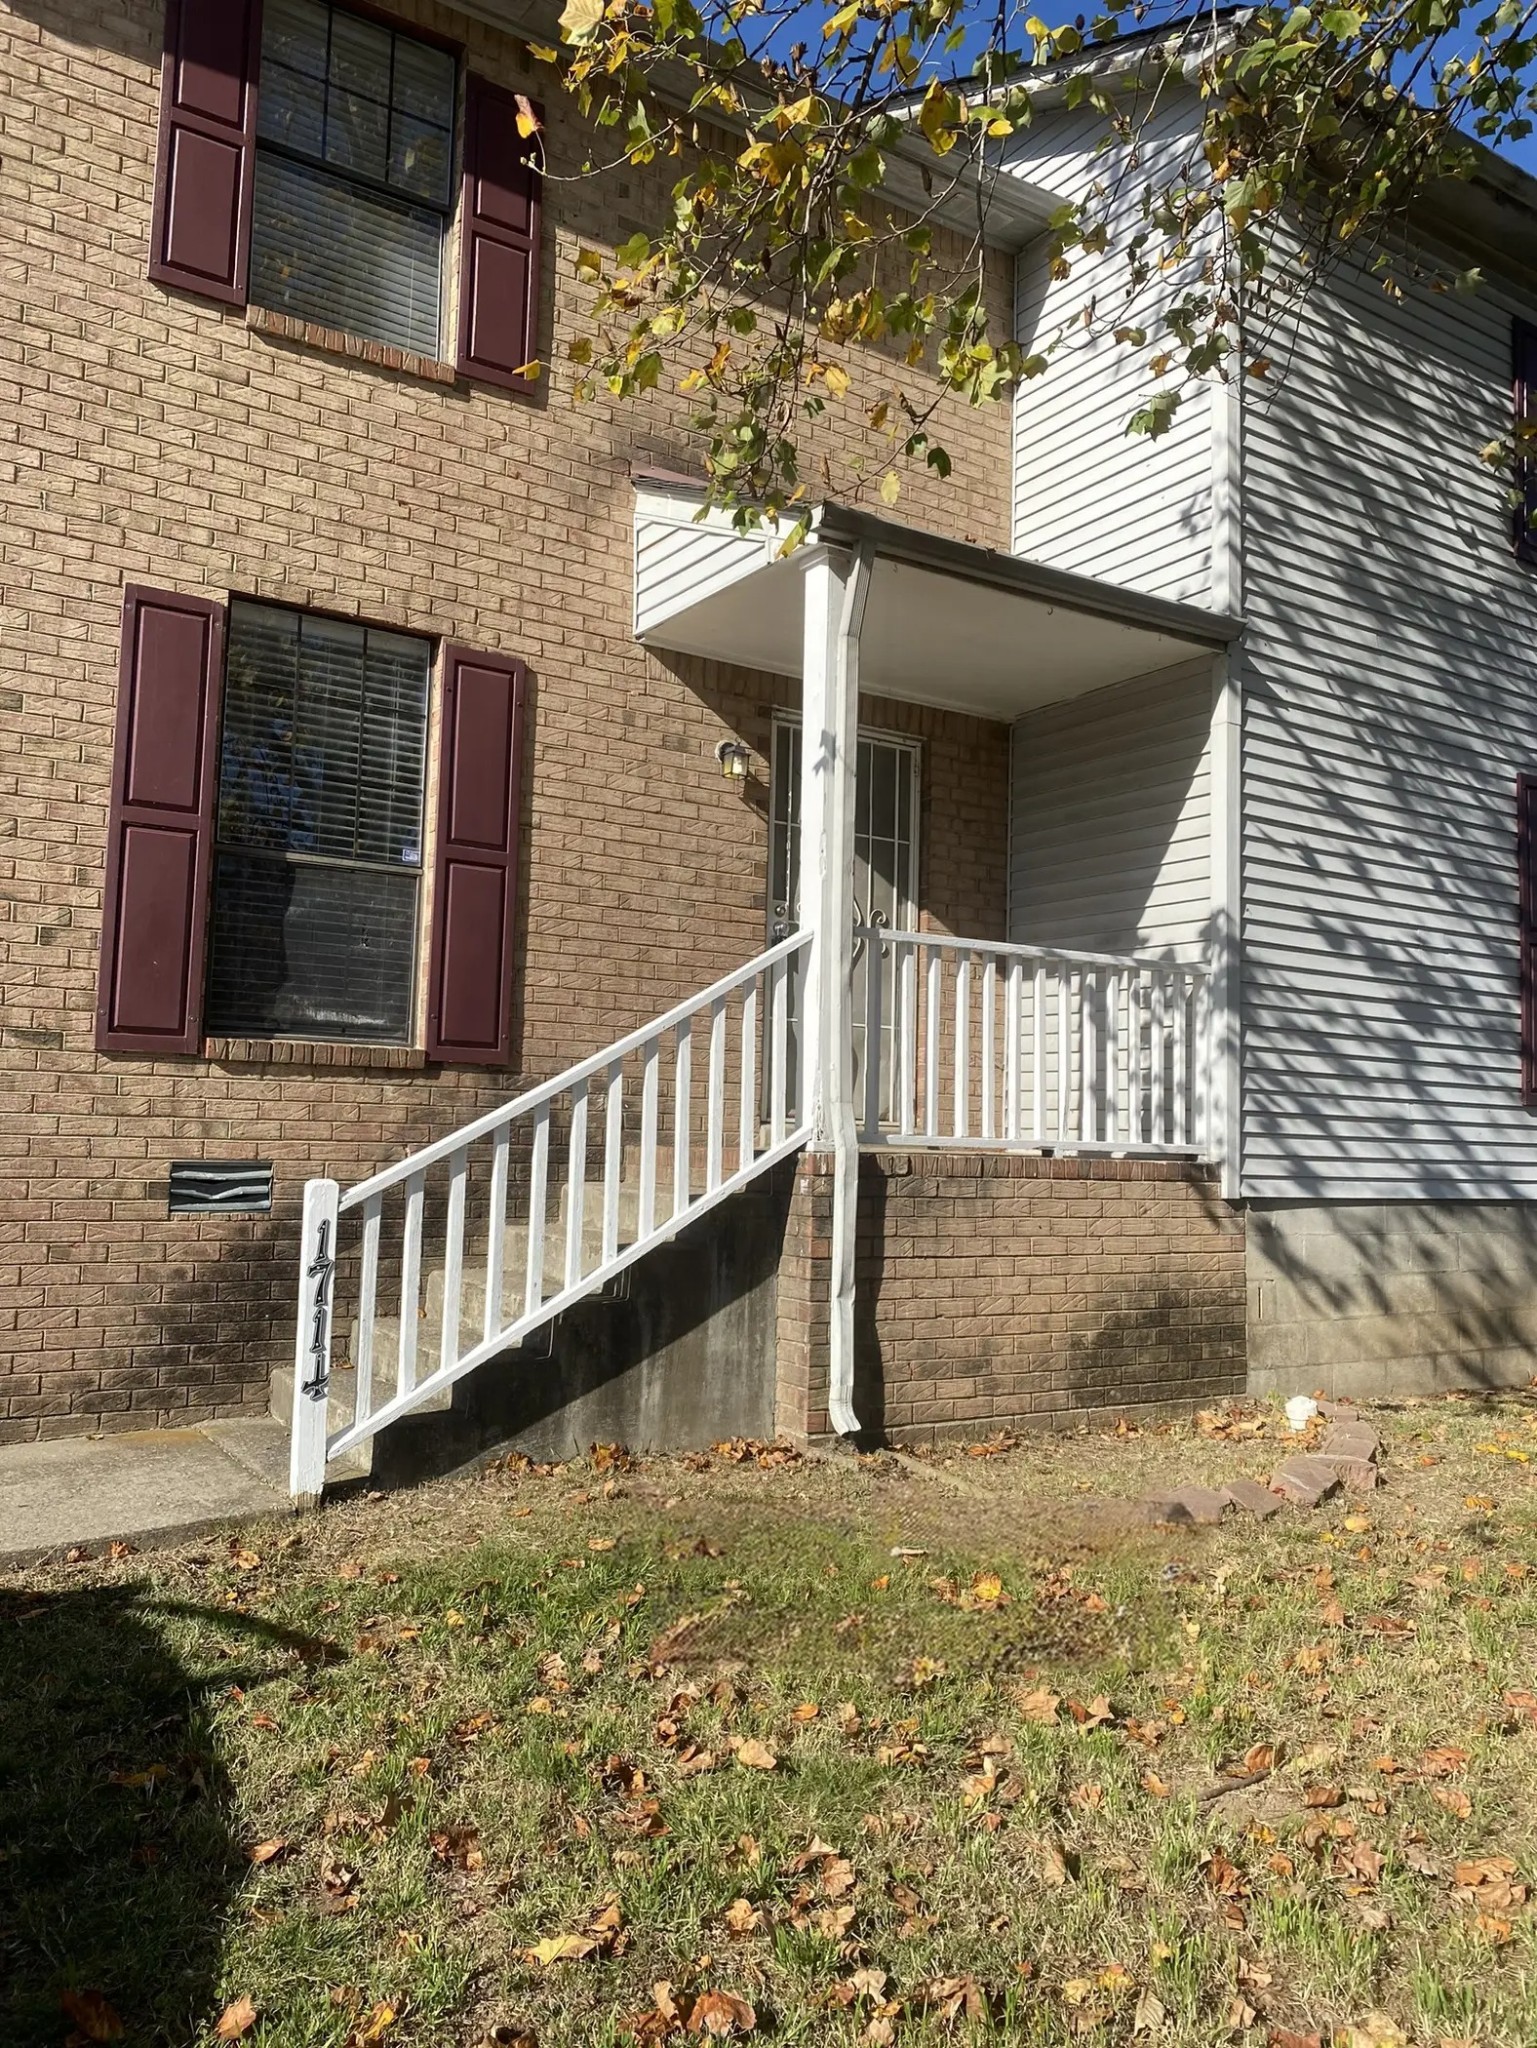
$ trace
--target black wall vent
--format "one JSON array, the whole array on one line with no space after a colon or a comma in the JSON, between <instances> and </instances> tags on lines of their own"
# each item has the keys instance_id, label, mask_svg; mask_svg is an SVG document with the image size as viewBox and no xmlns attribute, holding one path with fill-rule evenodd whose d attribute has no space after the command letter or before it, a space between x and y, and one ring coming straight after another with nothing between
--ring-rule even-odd
<instances>
[{"instance_id":1,"label":"black wall vent","mask_svg":"<svg viewBox=\"0 0 1537 2048\"><path fill-rule=\"evenodd\" d=\"M181 1161L170 1165L168 1210L169 1214L268 1213L272 1205L273 1170L270 1163L255 1161L222 1162L210 1161Z\"/></svg>"}]
</instances>

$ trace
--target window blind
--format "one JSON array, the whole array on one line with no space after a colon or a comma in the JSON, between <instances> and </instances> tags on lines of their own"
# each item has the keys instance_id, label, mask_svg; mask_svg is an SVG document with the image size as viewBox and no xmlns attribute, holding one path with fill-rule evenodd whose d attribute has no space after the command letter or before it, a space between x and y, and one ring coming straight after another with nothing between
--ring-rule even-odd
<instances>
[{"instance_id":1,"label":"window blind","mask_svg":"<svg viewBox=\"0 0 1537 2048\"><path fill-rule=\"evenodd\" d=\"M450 54L316 0L269 0L264 18L250 296L260 304L431 356L440 348L442 256L451 193L456 67Z\"/></svg>"},{"instance_id":2,"label":"window blind","mask_svg":"<svg viewBox=\"0 0 1537 2048\"><path fill-rule=\"evenodd\" d=\"M212 1032L402 1041L410 1037L423 817L424 758L431 648L419 638L238 600L229 611L207 1016Z\"/></svg>"}]
</instances>

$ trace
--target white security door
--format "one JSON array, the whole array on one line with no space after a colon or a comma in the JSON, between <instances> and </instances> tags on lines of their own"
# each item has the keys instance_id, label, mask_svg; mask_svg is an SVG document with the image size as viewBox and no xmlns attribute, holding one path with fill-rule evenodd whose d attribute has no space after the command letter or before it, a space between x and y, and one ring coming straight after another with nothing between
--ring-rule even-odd
<instances>
[{"instance_id":1,"label":"white security door","mask_svg":"<svg viewBox=\"0 0 1537 2048\"><path fill-rule=\"evenodd\" d=\"M858 927L902 930L914 927L916 904L919 751L915 744L864 730L859 736L856 787L854 883L849 919ZM771 944L797 927L799 921L801 728L798 721L783 718L775 723L771 776L771 823L767 935ZM889 948L882 948L878 967L883 976L881 1046L883 1116L892 1117L895 1080L895 964ZM856 949L853 997L854 1086L856 1102L860 1101L865 1057L866 977L870 969L869 947L862 942ZM792 1044L799 1010L798 979L792 986Z\"/></svg>"}]
</instances>

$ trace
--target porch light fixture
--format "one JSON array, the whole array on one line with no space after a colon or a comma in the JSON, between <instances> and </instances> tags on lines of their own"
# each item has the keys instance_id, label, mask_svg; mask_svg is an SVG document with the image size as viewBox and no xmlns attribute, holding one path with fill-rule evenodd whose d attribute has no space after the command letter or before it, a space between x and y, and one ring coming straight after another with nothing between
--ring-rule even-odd
<instances>
[{"instance_id":1,"label":"porch light fixture","mask_svg":"<svg viewBox=\"0 0 1537 2048\"><path fill-rule=\"evenodd\" d=\"M726 738L718 743L714 752L723 776L729 781L738 782L745 781L748 775L752 751L742 742Z\"/></svg>"}]
</instances>

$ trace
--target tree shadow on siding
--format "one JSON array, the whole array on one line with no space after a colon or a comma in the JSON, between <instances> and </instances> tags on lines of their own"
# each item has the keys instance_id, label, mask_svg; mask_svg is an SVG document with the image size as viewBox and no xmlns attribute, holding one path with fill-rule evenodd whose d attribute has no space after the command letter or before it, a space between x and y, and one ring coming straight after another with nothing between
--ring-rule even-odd
<instances>
[{"instance_id":1,"label":"tree shadow on siding","mask_svg":"<svg viewBox=\"0 0 1537 2048\"><path fill-rule=\"evenodd\" d=\"M214 2012L223 1932L247 1865L233 1789L221 1757L212 1705L232 1687L251 1688L295 1660L308 1664L332 1654L331 1645L245 1616L155 1599L137 1584L58 1592L0 1591L0 2015L0 2038L15 2048L58 2044L72 2026L65 1996L97 1995L120 2017L126 2042L176 2048L207 2037ZM191 1668L181 1645L191 1633L182 1622L203 1624L240 1641L250 1654L206 1671Z\"/></svg>"}]
</instances>

